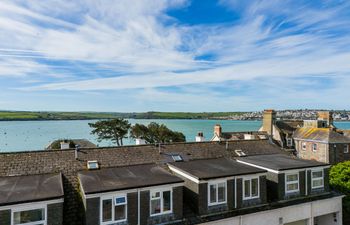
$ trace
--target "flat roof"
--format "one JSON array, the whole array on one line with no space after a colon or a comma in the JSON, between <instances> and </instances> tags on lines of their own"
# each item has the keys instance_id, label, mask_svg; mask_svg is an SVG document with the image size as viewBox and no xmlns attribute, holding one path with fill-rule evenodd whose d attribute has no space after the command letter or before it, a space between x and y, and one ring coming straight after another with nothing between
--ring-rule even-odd
<instances>
[{"instance_id":1,"label":"flat roof","mask_svg":"<svg viewBox=\"0 0 350 225\"><path fill-rule=\"evenodd\" d=\"M252 156L242 157L238 159L237 160L256 165L262 167L278 171L285 170L297 169L315 167L322 166L326 166L330 164L327 164L311 160L306 160L295 158L282 154L269 154L271 155L266 155Z\"/></svg>"},{"instance_id":2,"label":"flat roof","mask_svg":"<svg viewBox=\"0 0 350 225\"><path fill-rule=\"evenodd\" d=\"M221 178L239 175L246 175L250 174L263 173L268 171L250 166L230 160L223 158L217 158L219 159L214 159L196 160L184 162L177 162L169 163L169 165L175 167L183 172L200 180L205 180L212 179Z\"/></svg>"},{"instance_id":3,"label":"flat roof","mask_svg":"<svg viewBox=\"0 0 350 225\"><path fill-rule=\"evenodd\" d=\"M0 177L0 206L32 202L50 200L61 198L63 198L64 193L63 190L62 177L61 173L57 173L53 174L32 175L24 176L16 176Z\"/></svg>"},{"instance_id":4,"label":"flat roof","mask_svg":"<svg viewBox=\"0 0 350 225\"><path fill-rule=\"evenodd\" d=\"M114 191L154 186L177 183L182 183L183 180L173 175L167 171L163 168L154 164L148 164L144 165L139 165L122 167L108 168L99 170L85 171L78 172L78 176L84 192L86 194L91 194Z\"/></svg>"}]
</instances>

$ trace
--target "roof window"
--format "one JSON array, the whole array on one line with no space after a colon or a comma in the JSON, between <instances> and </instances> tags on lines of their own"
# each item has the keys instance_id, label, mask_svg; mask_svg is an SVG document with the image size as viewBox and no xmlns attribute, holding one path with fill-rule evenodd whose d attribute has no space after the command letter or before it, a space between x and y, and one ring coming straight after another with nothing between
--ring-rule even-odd
<instances>
[{"instance_id":1,"label":"roof window","mask_svg":"<svg viewBox=\"0 0 350 225\"><path fill-rule=\"evenodd\" d=\"M95 160L93 161L88 161L87 164L87 168L90 170L94 170L99 169L99 165L97 161Z\"/></svg>"},{"instance_id":2,"label":"roof window","mask_svg":"<svg viewBox=\"0 0 350 225\"><path fill-rule=\"evenodd\" d=\"M235 150L235 152L237 155L241 157L241 156L245 156L246 154L241 150Z\"/></svg>"},{"instance_id":3,"label":"roof window","mask_svg":"<svg viewBox=\"0 0 350 225\"><path fill-rule=\"evenodd\" d=\"M178 154L174 154L173 156L172 154L172 160L173 158L174 162L182 162L183 160L182 156Z\"/></svg>"}]
</instances>

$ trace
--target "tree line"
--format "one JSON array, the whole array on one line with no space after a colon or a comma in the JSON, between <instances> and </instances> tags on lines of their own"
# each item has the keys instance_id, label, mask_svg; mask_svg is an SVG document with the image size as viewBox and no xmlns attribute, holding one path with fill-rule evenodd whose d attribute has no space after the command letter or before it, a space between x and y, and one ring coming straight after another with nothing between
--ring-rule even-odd
<instances>
[{"instance_id":1,"label":"tree line","mask_svg":"<svg viewBox=\"0 0 350 225\"><path fill-rule=\"evenodd\" d=\"M120 118L115 119L105 120L98 121L94 123L89 123L89 126L93 129L90 134L96 135L99 142L103 140L108 140L114 143L119 146L123 146L123 139L130 137L134 139L142 139L148 144L161 143L182 142L186 142L185 136L183 133L171 130L163 124L152 122L146 126L146 125L136 123L133 127L126 119Z\"/></svg>"}]
</instances>

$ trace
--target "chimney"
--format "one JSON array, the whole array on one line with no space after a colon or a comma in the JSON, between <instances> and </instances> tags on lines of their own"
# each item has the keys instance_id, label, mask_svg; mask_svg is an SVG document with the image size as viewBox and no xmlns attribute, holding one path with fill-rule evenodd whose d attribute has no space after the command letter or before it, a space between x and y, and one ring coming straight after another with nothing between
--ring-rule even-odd
<instances>
[{"instance_id":1,"label":"chimney","mask_svg":"<svg viewBox=\"0 0 350 225\"><path fill-rule=\"evenodd\" d=\"M320 111L318 112L317 113L318 117L317 120L320 121L326 121L326 127L332 127L333 125L333 113L329 111Z\"/></svg>"},{"instance_id":2,"label":"chimney","mask_svg":"<svg viewBox=\"0 0 350 225\"><path fill-rule=\"evenodd\" d=\"M197 136L195 138L196 143L197 142L201 142L205 141L205 136L204 138L203 132L198 132Z\"/></svg>"},{"instance_id":3,"label":"chimney","mask_svg":"<svg viewBox=\"0 0 350 225\"><path fill-rule=\"evenodd\" d=\"M75 159L78 160L78 157L79 145L75 145Z\"/></svg>"},{"instance_id":4,"label":"chimney","mask_svg":"<svg viewBox=\"0 0 350 225\"><path fill-rule=\"evenodd\" d=\"M276 119L276 111L275 111L272 109L265 109L263 113L263 128L262 130L266 132L270 135L274 134L273 133L273 125Z\"/></svg>"},{"instance_id":5,"label":"chimney","mask_svg":"<svg viewBox=\"0 0 350 225\"><path fill-rule=\"evenodd\" d=\"M221 137L222 135L222 129L220 125L221 124L216 124L214 127L214 135L218 135L216 136Z\"/></svg>"},{"instance_id":6,"label":"chimney","mask_svg":"<svg viewBox=\"0 0 350 225\"><path fill-rule=\"evenodd\" d=\"M61 142L60 143L60 148L61 150L65 149L69 149L70 148L70 144L69 141L63 141Z\"/></svg>"}]
</instances>

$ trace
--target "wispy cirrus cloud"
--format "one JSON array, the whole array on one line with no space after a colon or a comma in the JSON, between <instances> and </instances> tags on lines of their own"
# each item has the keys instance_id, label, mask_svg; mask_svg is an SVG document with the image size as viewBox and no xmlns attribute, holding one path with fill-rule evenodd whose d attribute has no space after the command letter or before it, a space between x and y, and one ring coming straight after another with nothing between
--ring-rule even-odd
<instances>
[{"instance_id":1,"label":"wispy cirrus cloud","mask_svg":"<svg viewBox=\"0 0 350 225\"><path fill-rule=\"evenodd\" d=\"M188 87L194 87L205 97L205 90L212 85L223 85L226 89L220 88L211 90L209 100L203 106L226 99L237 102L236 109L245 108L250 104L253 108L271 105L274 98L279 101L276 107L287 107L286 102L294 106L307 107L307 103L293 97L293 93L316 98L322 96L325 100L334 102L332 107L350 107L338 100L334 100L332 95L346 91L346 84L349 80L350 41L347 37L350 31L348 10L350 5L347 1L319 1L315 2L303 1L249 1L223 0L208 7L224 18L224 13L236 14L235 19L231 18L224 22L216 23L200 22L191 24L181 17L181 13L191 9L192 1L179 0L173 1L154 0L150 1L114 1L80 0L76 1L56 0L54 1L3 1L0 8L0 77L11 77L18 80L17 85L7 86L7 89L35 92L53 92L68 91L77 92L102 91L132 99L155 95L148 101L163 101L164 110L166 106L165 99L159 93L174 100L173 104L189 110L200 107L197 103L199 97L190 92ZM312 82L317 80L316 86L301 91L299 81ZM243 92L241 88L251 84L257 85L250 93ZM128 103L131 110L142 110L136 106ZM221 108L228 108L230 103L223 101ZM252 104L256 98L261 104ZM282 100L279 92L286 93ZM193 11L193 17L198 13L207 13ZM323 94L317 87L323 86ZM235 86L225 85L234 82ZM279 91L266 91L274 88ZM290 85L281 85L281 81ZM174 88L178 91L175 95Z\"/></svg>"}]
</instances>

